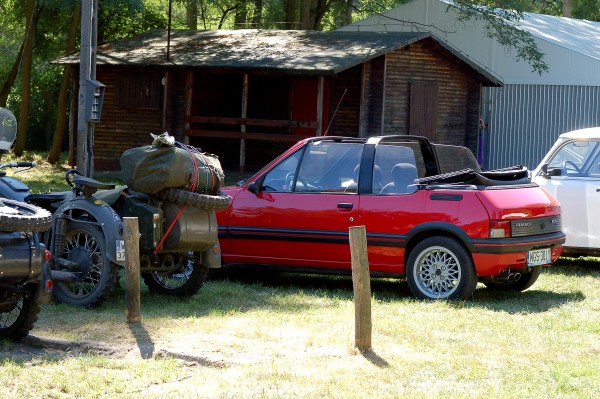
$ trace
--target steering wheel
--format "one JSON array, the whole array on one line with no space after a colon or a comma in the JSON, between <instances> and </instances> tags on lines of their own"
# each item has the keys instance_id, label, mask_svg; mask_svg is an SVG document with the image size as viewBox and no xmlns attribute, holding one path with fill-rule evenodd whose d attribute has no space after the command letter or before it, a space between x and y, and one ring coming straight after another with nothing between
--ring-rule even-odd
<instances>
[{"instance_id":1,"label":"steering wheel","mask_svg":"<svg viewBox=\"0 0 600 399\"><path fill-rule=\"evenodd\" d=\"M288 191L292 191L292 184L295 176L295 172L290 172L286 174L285 180L285 184L288 188ZM299 182L305 187L313 187L307 183L306 182L303 177L299 176L297 178L297 182Z\"/></svg>"},{"instance_id":2,"label":"steering wheel","mask_svg":"<svg viewBox=\"0 0 600 399\"><path fill-rule=\"evenodd\" d=\"M566 174L568 175L569 174L568 172L570 166L577 174L582 174L582 173L579 167L573 162L569 160L565 160L563 163L563 169L564 169Z\"/></svg>"},{"instance_id":3,"label":"steering wheel","mask_svg":"<svg viewBox=\"0 0 600 399\"><path fill-rule=\"evenodd\" d=\"M80 175L82 174L77 170L75 169L69 169L65 174L65 180L67 184L71 187L75 186L74 185L74 176L75 174Z\"/></svg>"},{"instance_id":4,"label":"steering wheel","mask_svg":"<svg viewBox=\"0 0 600 399\"><path fill-rule=\"evenodd\" d=\"M295 173L294 172L290 172L286 174L285 181L285 187L287 187L287 191L292 191L292 186L295 175Z\"/></svg>"}]
</instances>

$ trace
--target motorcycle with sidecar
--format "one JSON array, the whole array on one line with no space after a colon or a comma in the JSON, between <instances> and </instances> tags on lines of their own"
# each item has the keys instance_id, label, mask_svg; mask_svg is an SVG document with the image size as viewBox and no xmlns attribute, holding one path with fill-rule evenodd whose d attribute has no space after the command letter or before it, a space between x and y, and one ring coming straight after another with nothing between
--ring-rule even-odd
<instances>
[{"instance_id":1,"label":"motorcycle with sidecar","mask_svg":"<svg viewBox=\"0 0 600 399\"><path fill-rule=\"evenodd\" d=\"M19 340L27 335L33 327L40 309L40 304L48 303L52 296L52 283L50 268L48 261L51 257L50 253L40 241L38 234L51 226L51 214L43 209L16 200L0 197L0 338ZM13 126L16 126L16 120L0 108L0 155L9 149L14 139L11 135ZM0 170L0 179L5 175Z\"/></svg>"},{"instance_id":2,"label":"motorcycle with sidecar","mask_svg":"<svg viewBox=\"0 0 600 399\"><path fill-rule=\"evenodd\" d=\"M17 198L52 212L52 225L41 237L53 254L50 264L54 278L54 297L62 302L89 307L97 306L102 303L117 283L119 266L125 266L125 242L123 234L123 217L137 217L141 236L139 242L141 275L149 291L179 296L195 295L205 282L209 268L220 267L220 251L215 210L223 209L229 204L229 196L201 194L175 188L163 190L159 193L151 194L135 191L126 186L118 187L83 176L74 168L65 173L65 180L72 189L68 191L33 194L25 184L16 178L6 176L0 179L0 197ZM0 170L4 167L24 167L26 163L0 164Z\"/></svg>"}]
</instances>

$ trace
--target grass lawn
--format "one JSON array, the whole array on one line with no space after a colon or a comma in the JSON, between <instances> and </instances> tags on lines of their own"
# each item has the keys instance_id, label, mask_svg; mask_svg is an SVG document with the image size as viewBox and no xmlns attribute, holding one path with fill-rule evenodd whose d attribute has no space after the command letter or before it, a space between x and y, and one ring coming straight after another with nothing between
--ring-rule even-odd
<instances>
[{"instance_id":1,"label":"grass lawn","mask_svg":"<svg viewBox=\"0 0 600 399\"><path fill-rule=\"evenodd\" d=\"M600 263L592 260L561 260L560 264L546 270L532 289L520 294L497 293L480 286L471 300L463 302L433 302L413 300L404 281L378 279L373 281L373 352L363 354L354 350L354 312L351 278L241 271L224 273L208 281L198 294L188 299L170 298L142 291L142 325L130 326L125 322L124 289L117 289L100 309L88 310L61 304L44 305L32 335L82 341L102 341L115 350L111 354L77 351L66 354L58 351L24 358L3 357L0 372L0 396L54 398L462 398L593 398L600 392ZM169 353L188 354L187 361L169 357Z\"/></svg>"},{"instance_id":2,"label":"grass lawn","mask_svg":"<svg viewBox=\"0 0 600 399\"><path fill-rule=\"evenodd\" d=\"M351 278L240 270L222 271L211 278L195 297L181 299L152 294L142 287L142 324L129 326L125 320L124 288L118 288L99 309L85 309L56 303L44 305L31 335L67 340L101 342L105 351L86 350L30 352L7 342L0 342L0 397L29 398L359 398L595 398L600 390L600 262L596 259L561 259L559 264L546 269L533 287L522 293L493 292L480 285L471 300L460 302L416 301L403 281L384 279L372 280L373 351L363 354L354 349L354 310Z\"/></svg>"}]
</instances>

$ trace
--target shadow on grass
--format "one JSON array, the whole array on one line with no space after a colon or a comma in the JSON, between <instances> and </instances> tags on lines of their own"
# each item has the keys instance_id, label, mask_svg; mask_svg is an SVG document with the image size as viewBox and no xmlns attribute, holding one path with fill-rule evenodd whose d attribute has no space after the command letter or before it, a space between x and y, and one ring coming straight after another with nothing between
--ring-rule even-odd
<instances>
[{"instance_id":1,"label":"shadow on grass","mask_svg":"<svg viewBox=\"0 0 600 399\"><path fill-rule=\"evenodd\" d=\"M309 273L281 272L272 268L227 267L229 268L211 270L209 281L224 281L233 282L245 285L252 284L258 284L265 287L284 290L293 289L313 292L323 297L339 297L353 299L353 282L350 275L313 274ZM371 279L371 291L378 300L397 300L403 298L410 298L412 295L405 281L392 278L380 278L376 277Z\"/></svg>"},{"instance_id":2,"label":"shadow on grass","mask_svg":"<svg viewBox=\"0 0 600 399\"><path fill-rule=\"evenodd\" d=\"M294 289L307 291L322 297L353 299L353 284L350 276L336 276L312 274L288 273L270 269L256 269L239 267L219 270L210 277L214 281L237 283L245 286L258 284L263 287L267 287L287 292ZM488 310L515 313L538 313L562 306L567 303L578 302L585 300L585 295L580 291L565 293L537 290L533 287L523 292L503 291L485 288L481 284L474 294L473 298L467 301L448 301L450 305L456 307L483 308ZM374 297L379 301L391 303L406 300L415 300L405 280L394 279L374 278L371 282L371 290ZM583 266L562 265L546 269L543 273L552 273L576 277L581 274L589 275L590 269Z\"/></svg>"},{"instance_id":3,"label":"shadow on grass","mask_svg":"<svg viewBox=\"0 0 600 399\"><path fill-rule=\"evenodd\" d=\"M390 364L376 353L372 350L364 350L366 351L361 351L362 356L375 366L381 368L386 368L390 366Z\"/></svg>"},{"instance_id":4,"label":"shadow on grass","mask_svg":"<svg viewBox=\"0 0 600 399\"><path fill-rule=\"evenodd\" d=\"M472 300L463 302L450 302L453 306L504 312L512 314L523 313L542 313L562 306L568 303L576 302L580 302L585 299L585 295L581 291L566 293L561 293L550 291L544 291L532 289L522 292L507 292L484 288L476 290Z\"/></svg>"},{"instance_id":5,"label":"shadow on grass","mask_svg":"<svg viewBox=\"0 0 600 399\"><path fill-rule=\"evenodd\" d=\"M142 323L134 323L128 325L130 330L136 341L141 357L145 359L150 359L154 357L155 346L150 335Z\"/></svg>"},{"instance_id":6,"label":"shadow on grass","mask_svg":"<svg viewBox=\"0 0 600 399\"><path fill-rule=\"evenodd\" d=\"M142 284L141 302L143 318L183 318L251 311L257 309L277 312L296 313L314 309L316 300L319 306L339 306L339 301L351 301L353 297L353 285L351 276L294 273L268 269L238 267L212 270L209 279L196 295L189 297L175 297L152 293ZM480 284L472 299L465 301L449 301L449 306L459 308L463 307L513 313L539 313L571 303L584 301L585 297L582 291L560 292L536 289L536 285L524 292L507 292L487 289ZM123 312L125 292L121 283L112 293L106 302L97 309L84 309L63 304L44 306L44 314L60 319L67 314L77 314L81 323L94 323L101 319L110 320L117 313ZM417 301L411 293L405 281L397 279L375 278L371 280L371 293L377 301L392 304ZM600 277L600 268L581 266L579 261L571 262L565 261L546 269L543 273L573 277L595 275ZM72 322L68 317L65 323Z\"/></svg>"}]
</instances>

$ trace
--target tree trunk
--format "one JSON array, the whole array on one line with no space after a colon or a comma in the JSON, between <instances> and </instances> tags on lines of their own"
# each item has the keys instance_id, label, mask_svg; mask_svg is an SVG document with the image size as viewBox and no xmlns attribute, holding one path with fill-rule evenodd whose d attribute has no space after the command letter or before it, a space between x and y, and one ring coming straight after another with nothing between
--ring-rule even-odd
<instances>
[{"instance_id":1,"label":"tree trunk","mask_svg":"<svg viewBox=\"0 0 600 399\"><path fill-rule=\"evenodd\" d=\"M311 28L309 29L320 30L322 20L325 14L331 7L333 1L325 0L314 0L313 6L311 10Z\"/></svg>"},{"instance_id":2,"label":"tree trunk","mask_svg":"<svg viewBox=\"0 0 600 399\"><path fill-rule=\"evenodd\" d=\"M252 21L253 28L256 29L260 29L260 25L262 17L263 1L264 0L254 0L255 9Z\"/></svg>"},{"instance_id":3,"label":"tree trunk","mask_svg":"<svg viewBox=\"0 0 600 399\"><path fill-rule=\"evenodd\" d=\"M240 1L238 6L235 11L234 24L234 29L244 29L248 28L247 23L248 18L247 13L247 6L245 1Z\"/></svg>"},{"instance_id":4,"label":"tree trunk","mask_svg":"<svg viewBox=\"0 0 600 399\"><path fill-rule=\"evenodd\" d=\"M202 28L206 30L208 25L207 20L207 6L205 2L205 1L200 0L199 8L201 21L202 24Z\"/></svg>"},{"instance_id":5,"label":"tree trunk","mask_svg":"<svg viewBox=\"0 0 600 399\"><path fill-rule=\"evenodd\" d=\"M70 86L71 82L72 69L70 65L65 65L58 99L57 112L57 119L52 144L48 156L47 161L53 164L59 161L67 115L68 90ZM71 22L71 27L67 44L66 53L72 52L75 48L79 34L81 15L81 3L76 3ZM75 113L75 110L70 111Z\"/></svg>"},{"instance_id":6,"label":"tree trunk","mask_svg":"<svg viewBox=\"0 0 600 399\"><path fill-rule=\"evenodd\" d=\"M571 18L572 16L572 0L563 0L563 17L566 17Z\"/></svg>"},{"instance_id":7,"label":"tree trunk","mask_svg":"<svg viewBox=\"0 0 600 399\"><path fill-rule=\"evenodd\" d=\"M295 29L295 1L293 0L285 0L285 24L284 29Z\"/></svg>"},{"instance_id":8,"label":"tree trunk","mask_svg":"<svg viewBox=\"0 0 600 399\"><path fill-rule=\"evenodd\" d=\"M5 107L7 103L8 96L15 81L18 74L21 63L22 58L24 49L24 41L20 47L17 56L13 65L0 91L0 106Z\"/></svg>"},{"instance_id":9,"label":"tree trunk","mask_svg":"<svg viewBox=\"0 0 600 399\"><path fill-rule=\"evenodd\" d=\"M198 26L198 0L187 0L187 9L186 13L187 23L189 29L197 30Z\"/></svg>"},{"instance_id":10,"label":"tree trunk","mask_svg":"<svg viewBox=\"0 0 600 399\"><path fill-rule=\"evenodd\" d=\"M307 30L311 29L310 17L310 13L312 2L311 0L300 0L300 29L303 30Z\"/></svg>"},{"instance_id":11,"label":"tree trunk","mask_svg":"<svg viewBox=\"0 0 600 399\"><path fill-rule=\"evenodd\" d=\"M221 16L218 25L217 29L222 29L222 27L229 13L235 11L238 6L237 4L230 7L223 9L221 7Z\"/></svg>"},{"instance_id":12,"label":"tree trunk","mask_svg":"<svg viewBox=\"0 0 600 399\"><path fill-rule=\"evenodd\" d=\"M346 25L348 25L352 23L352 18L353 4L354 0L346 0L345 26Z\"/></svg>"},{"instance_id":13,"label":"tree trunk","mask_svg":"<svg viewBox=\"0 0 600 399\"><path fill-rule=\"evenodd\" d=\"M14 153L18 156L22 155L25 147L27 136L29 107L31 88L31 73L33 46L35 31L35 26L34 21L38 18L35 18L36 11L35 8L35 0L27 0L26 9L26 31L25 35L23 56L22 63L22 94L19 118L18 131L14 149Z\"/></svg>"}]
</instances>

